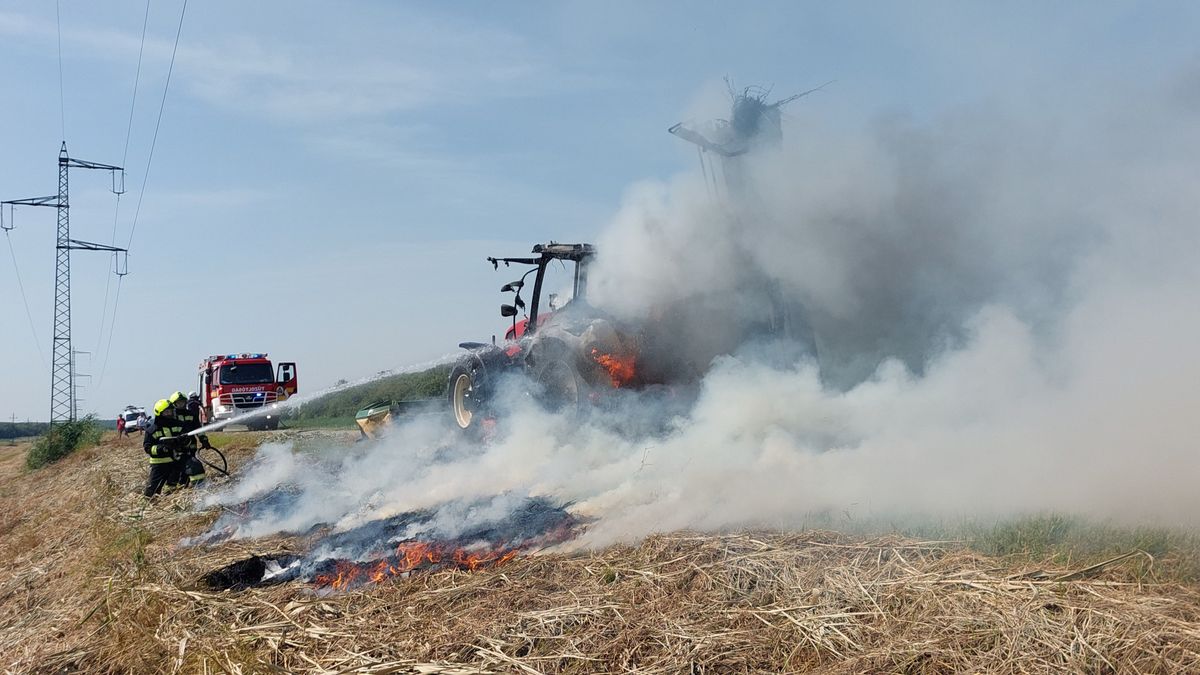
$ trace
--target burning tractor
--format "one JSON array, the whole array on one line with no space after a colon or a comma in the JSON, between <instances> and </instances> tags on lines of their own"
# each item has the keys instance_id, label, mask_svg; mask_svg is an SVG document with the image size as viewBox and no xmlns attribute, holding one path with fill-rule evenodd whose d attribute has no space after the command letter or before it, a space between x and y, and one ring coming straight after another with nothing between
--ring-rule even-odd
<instances>
[{"instance_id":1,"label":"burning tractor","mask_svg":"<svg viewBox=\"0 0 1200 675\"><path fill-rule=\"evenodd\" d=\"M469 342L459 344L469 352L455 364L449 375L447 393L453 421L458 428L467 432L480 432L489 419L493 419L493 395L502 375L514 373L525 374L539 400L556 409L579 405L588 384L596 379L595 369L582 361L583 342L591 339L586 324L600 321L587 306L586 294L588 266L596 252L590 244L565 244L551 243L533 247L534 257L488 258L495 268L521 265L530 267L519 279L505 284L500 291L513 294L513 303L501 305L501 316L513 319L502 345ZM571 301L561 308L549 298L542 303L548 269L554 261L573 264ZM533 283L528 302L521 296L532 274Z\"/></svg>"},{"instance_id":2,"label":"burning tractor","mask_svg":"<svg viewBox=\"0 0 1200 675\"><path fill-rule=\"evenodd\" d=\"M513 320L501 344L466 342L459 344L466 352L451 369L446 396L454 425L467 434L478 435L495 420L497 386L504 375L519 375L529 395L551 411L574 413L589 405L601 405L617 391L659 389L677 398L708 371L714 357L731 353L757 338L786 339L808 354L815 355L815 344L801 307L785 302L777 289L766 283L752 284L735 292L698 292L691 298L654 309L648 316L634 322L618 320L587 301L588 267L597 254L593 245L550 243L533 246L531 257L487 258L495 267L528 266L528 270L517 279L503 285L500 291L513 294L512 303L501 304L500 315ZM569 271L570 298L560 304L558 293L549 293L548 273L554 268Z\"/></svg>"},{"instance_id":3,"label":"burning tractor","mask_svg":"<svg viewBox=\"0 0 1200 675\"><path fill-rule=\"evenodd\" d=\"M588 270L598 251L590 244L547 243L534 246L531 257L487 258L495 267L525 266L530 268L500 291L513 294L512 302L501 305L501 315L513 321L502 344L460 343L467 353L452 367L446 394L454 426L469 434L478 434L496 418L497 389L504 376L518 375L530 395L552 410L573 411L615 399L613 391L659 388L683 403L717 357L733 353L759 340L772 343L772 354L783 344L788 358L817 358L816 340L804 307L754 264L757 242L739 240L740 245L713 283L654 308L634 321L616 319L588 303ZM676 124L667 131L698 147L704 179L716 206L728 214L731 222L762 218L745 166L747 156L781 143L781 107L822 87L771 102L769 89L749 87L737 92L730 81L731 118L698 125ZM357 421L365 437L372 437L397 414L428 409L429 401L409 401L398 404L382 403L359 412ZM547 281L549 273L567 270L571 278ZM558 291L570 288L570 298L558 303ZM715 183L718 173L726 183L721 190ZM677 250L662 250L662 256L683 254Z\"/></svg>"}]
</instances>

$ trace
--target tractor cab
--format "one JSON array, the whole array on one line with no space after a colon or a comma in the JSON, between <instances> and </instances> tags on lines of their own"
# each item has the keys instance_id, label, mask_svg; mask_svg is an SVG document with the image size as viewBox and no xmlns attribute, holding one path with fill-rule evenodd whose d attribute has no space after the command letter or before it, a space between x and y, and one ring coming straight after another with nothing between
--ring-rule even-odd
<instances>
[{"instance_id":1,"label":"tractor cab","mask_svg":"<svg viewBox=\"0 0 1200 675\"><path fill-rule=\"evenodd\" d=\"M592 244L561 244L552 242L534 246L532 252L537 257L487 258L497 270L502 263L506 268L514 265L530 267L519 278L503 285L500 292L513 294L512 302L500 305L501 316L511 319L511 325L506 331L505 340L517 340L531 336L557 311L569 305L586 302L587 273L589 264L596 254ZM561 281L561 274L565 270L570 276L570 297L560 302L563 289L550 285ZM568 268L568 263L573 263L573 268ZM528 296L523 296L528 287ZM543 304L543 294L547 299Z\"/></svg>"}]
</instances>

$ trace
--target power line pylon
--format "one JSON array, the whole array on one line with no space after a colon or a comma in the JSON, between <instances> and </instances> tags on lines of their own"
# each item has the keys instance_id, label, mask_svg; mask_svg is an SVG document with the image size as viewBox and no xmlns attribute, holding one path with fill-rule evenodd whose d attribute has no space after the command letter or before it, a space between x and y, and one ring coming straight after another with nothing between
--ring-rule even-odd
<instances>
[{"instance_id":1,"label":"power line pylon","mask_svg":"<svg viewBox=\"0 0 1200 675\"><path fill-rule=\"evenodd\" d=\"M79 362L78 356L85 355L89 358L89 365L92 353L88 351L76 350L72 350L73 386L72 399L75 404L76 410L82 409L80 404L86 399L80 396L80 380L85 379L90 383L92 377L91 374L79 372L78 366Z\"/></svg>"},{"instance_id":2,"label":"power line pylon","mask_svg":"<svg viewBox=\"0 0 1200 675\"><path fill-rule=\"evenodd\" d=\"M77 403L75 395L75 374L71 335L70 251L76 250L105 251L127 255L127 249L71 239L69 217L69 168L79 168L111 171L112 191L116 194L124 193L124 171L121 167L71 158L63 141L58 161L59 171L58 196L52 196L0 201L0 215L4 205L13 205L54 207L58 210L56 250L56 265L51 376L51 406L50 423L75 420L77 416ZM6 229L13 229L10 223L1 225Z\"/></svg>"}]
</instances>

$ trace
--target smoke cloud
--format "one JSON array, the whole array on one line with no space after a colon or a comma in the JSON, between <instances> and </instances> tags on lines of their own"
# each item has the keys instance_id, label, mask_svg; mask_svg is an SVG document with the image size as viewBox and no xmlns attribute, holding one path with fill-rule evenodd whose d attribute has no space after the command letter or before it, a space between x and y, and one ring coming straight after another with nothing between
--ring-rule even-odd
<instances>
[{"instance_id":1,"label":"smoke cloud","mask_svg":"<svg viewBox=\"0 0 1200 675\"><path fill-rule=\"evenodd\" d=\"M1002 103L951 112L930 123L889 116L868 128L850 131L796 114L784 119L784 145L737 158L732 189L698 172L633 187L615 220L596 240L602 254L592 272L592 302L623 319L642 318L664 304L722 292L733 298L748 280L769 282L804 308L817 338L818 359L762 343L715 359L689 406L667 405L660 393L621 392L614 405L575 420L543 412L513 387L500 437L485 445L464 443L433 418L408 421L381 444L356 449L334 461L296 456L285 448L267 445L241 482L208 497L206 505L242 503L289 484L289 508L254 510L219 526L238 537L304 529L321 522L347 528L394 514L510 495L548 497L594 520L579 543L593 547L668 530L800 526L814 515L977 517L1052 510L1098 517L1194 526L1200 518L1200 453L1195 442L1200 334L1200 125L1194 117L1200 78L1193 73L1151 86L1114 87L1110 100L1061 98L1032 110ZM680 333L681 350L694 337Z\"/></svg>"}]
</instances>

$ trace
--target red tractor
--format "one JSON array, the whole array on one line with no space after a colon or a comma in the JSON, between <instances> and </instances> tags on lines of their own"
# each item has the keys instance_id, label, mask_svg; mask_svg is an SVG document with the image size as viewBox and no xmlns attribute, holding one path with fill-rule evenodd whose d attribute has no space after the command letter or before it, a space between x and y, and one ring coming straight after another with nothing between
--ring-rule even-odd
<instances>
[{"instance_id":1,"label":"red tractor","mask_svg":"<svg viewBox=\"0 0 1200 675\"><path fill-rule=\"evenodd\" d=\"M701 292L686 300L659 307L639 321L619 321L587 302L588 269L597 252L591 244L551 244L535 245L530 257L488 258L494 267L529 266L521 277L503 285L500 291L513 294L512 302L501 305L501 315L513 321L502 344L466 342L459 345L467 351L451 369L446 396L455 426L467 433L478 433L485 421L495 416L494 396L499 379L506 374L520 374L529 394L551 410L572 411L602 402L618 390L666 387L676 391L700 380L716 356L731 353L754 339L787 340L805 354L815 355L815 342L799 305L786 302L772 283L745 284L735 292ZM547 275L551 269L569 271L570 297L564 302L548 290ZM524 296L532 276L532 290Z\"/></svg>"}]
</instances>

